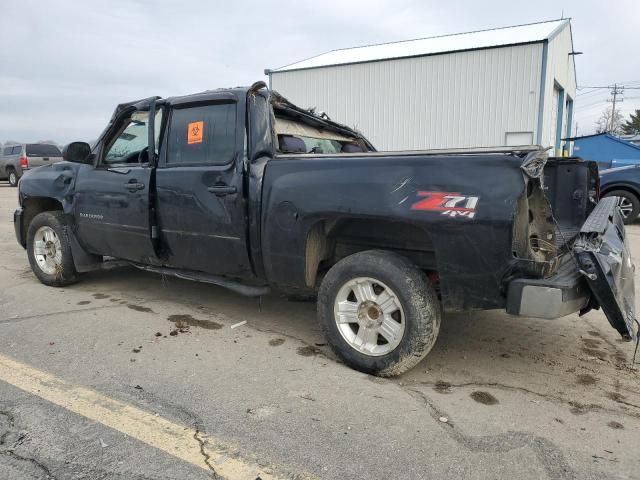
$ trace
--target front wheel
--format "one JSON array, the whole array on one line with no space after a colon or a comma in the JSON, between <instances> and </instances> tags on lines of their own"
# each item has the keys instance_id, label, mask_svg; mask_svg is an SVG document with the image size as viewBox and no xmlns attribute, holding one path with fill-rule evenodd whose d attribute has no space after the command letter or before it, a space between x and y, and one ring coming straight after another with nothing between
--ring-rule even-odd
<instances>
[{"instance_id":1,"label":"front wheel","mask_svg":"<svg viewBox=\"0 0 640 480\"><path fill-rule=\"evenodd\" d=\"M617 204L622 214L625 224L629 224L636 220L640 212L640 200L633 194L625 190L614 190L605 194L604 197L609 197L614 196L618 197Z\"/></svg>"},{"instance_id":2,"label":"front wheel","mask_svg":"<svg viewBox=\"0 0 640 480\"><path fill-rule=\"evenodd\" d=\"M32 271L43 284L58 287L66 286L77 281L77 273L73 261L69 239L67 233L67 228L63 213L58 211L40 213L34 217L28 229L27 236L27 252Z\"/></svg>"},{"instance_id":3,"label":"front wheel","mask_svg":"<svg viewBox=\"0 0 640 480\"><path fill-rule=\"evenodd\" d=\"M334 352L348 365L363 372L380 376L391 376L400 374L412 368L429 353L435 343L439 331L441 316L439 301L425 274L405 258L390 252L372 250L357 253L339 261L329 271L323 280L318 295L318 316L328 341Z\"/></svg>"}]
</instances>

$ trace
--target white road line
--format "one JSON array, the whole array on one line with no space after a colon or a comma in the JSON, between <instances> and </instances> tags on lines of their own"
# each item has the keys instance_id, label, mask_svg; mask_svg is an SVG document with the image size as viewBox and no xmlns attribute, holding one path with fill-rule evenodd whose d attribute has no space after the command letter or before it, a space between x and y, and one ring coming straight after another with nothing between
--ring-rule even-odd
<instances>
[{"instance_id":1,"label":"white road line","mask_svg":"<svg viewBox=\"0 0 640 480\"><path fill-rule=\"evenodd\" d=\"M181 460L206 470L210 470L200 449L200 445L195 438L196 432L192 427L178 424L87 388L71 384L58 377L36 369L0 354L0 380L61 407L130 436L142 442L165 452ZM224 444L207 435L205 451L209 456L209 461L218 476L230 480L253 480L259 476L263 480L275 480L279 477L263 472L257 464L244 462L240 459L227 456L220 447Z\"/></svg>"}]
</instances>

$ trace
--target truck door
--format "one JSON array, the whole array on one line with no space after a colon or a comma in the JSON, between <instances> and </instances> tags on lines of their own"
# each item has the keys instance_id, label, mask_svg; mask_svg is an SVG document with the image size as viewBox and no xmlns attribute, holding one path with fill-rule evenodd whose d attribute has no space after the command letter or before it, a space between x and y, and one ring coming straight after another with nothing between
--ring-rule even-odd
<instances>
[{"instance_id":1,"label":"truck door","mask_svg":"<svg viewBox=\"0 0 640 480\"><path fill-rule=\"evenodd\" d=\"M75 216L79 240L89 252L144 263L153 263L155 257L150 231L150 221L149 200L153 166L148 153L150 143L157 144L159 128L155 131L149 121L150 112L130 109L128 114L121 116L104 140L103 147L97 149L98 160L95 166L79 169L76 183ZM155 125L160 125L162 110L155 111L152 101L152 115Z\"/></svg>"},{"instance_id":2,"label":"truck door","mask_svg":"<svg viewBox=\"0 0 640 480\"><path fill-rule=\"evenodd\" d=\"M169 265L178 268L200 271L213 274L244 277L252 275L247 246L245 208L243 188L244 114L235 96L228 93L211 93L198 103L174 104L170 115L168 131L156 175L156 196L157 215L164 255Z\"/></svg>"}]
</instances>

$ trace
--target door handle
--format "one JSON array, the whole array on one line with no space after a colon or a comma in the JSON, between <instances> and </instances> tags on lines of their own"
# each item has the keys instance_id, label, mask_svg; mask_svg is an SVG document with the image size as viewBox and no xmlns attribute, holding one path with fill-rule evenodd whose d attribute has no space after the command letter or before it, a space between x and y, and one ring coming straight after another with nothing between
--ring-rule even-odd
<instances>
[{"instance_id":1,"label":"door handle","mask_svg":"<svg viewBox=\"0 0 640 480\"><path fill-rule=\"evenodd\" d=\"M235 186L223 185L216 185L207 188L208 192L215 194L217 196L222 196L230 194L233 194L237 192L237 188Z\"/></svg>"},{"instance_id":2,"label":"door handle","mask_svg":"<svg viewBox=\"0 0 640 480\"><path fill-rule=\"evenodd\" d=\"M145 184L143 183L138 183L134 181L125 184L125 188L132 192L134 191L141 190L145 188Z\"/></svg>"}]
</instances>

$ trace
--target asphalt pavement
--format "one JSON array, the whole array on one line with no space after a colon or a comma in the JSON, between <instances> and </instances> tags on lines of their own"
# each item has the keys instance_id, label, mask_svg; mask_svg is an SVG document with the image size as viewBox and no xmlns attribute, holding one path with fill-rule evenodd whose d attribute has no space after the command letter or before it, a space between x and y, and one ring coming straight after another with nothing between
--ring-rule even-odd
<instances>
[{"instance_id":1,"label":"asphalt pavement","mask_svg":"<svg viewBox=\"0 0 640 480\"><path fill-rule=\"evenodd\" d=\"M314 303L289 301L276 293L258 302L214 286L165 277L128 268L86 274L79 283L61 290L44 286L31 273L25 252L15 241L11 215L17 204L16 190L1 183L0 198L0 479L277 479L610 479L640 479L640 373L632 363L633 344L621 341L600 310L550 321L513 317L497 311L445 315L439 339L432 353L408 374L392 379L375 378L344 367L331 353L316 322ZM640 253L640 225L627 228L633 253Z\"/></svg>"}]
</instances>

